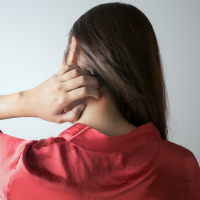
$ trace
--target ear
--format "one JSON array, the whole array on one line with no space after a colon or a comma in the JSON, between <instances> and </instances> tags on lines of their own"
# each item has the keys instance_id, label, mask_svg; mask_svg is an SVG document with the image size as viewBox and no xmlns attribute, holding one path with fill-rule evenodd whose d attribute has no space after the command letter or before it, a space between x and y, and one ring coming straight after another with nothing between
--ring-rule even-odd
<instances>
[{"instance_id":1,"label":"ear","mask_svg":"<svg viewBox=\"0 0 200 200\"><path fill-rule=\"evenodd\" d=\"M77 42L75 37L73 36L72 35L72 39L71 41L69 54L67 58L67 65L73 65L73 64L77 65Z\"/></svg>"}]
</instances>

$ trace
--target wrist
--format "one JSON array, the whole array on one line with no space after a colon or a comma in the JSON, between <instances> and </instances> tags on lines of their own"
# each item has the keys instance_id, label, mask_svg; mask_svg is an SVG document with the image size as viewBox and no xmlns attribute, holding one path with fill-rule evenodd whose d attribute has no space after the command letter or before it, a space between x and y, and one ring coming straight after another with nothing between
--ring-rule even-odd
<instances>
[{"instance_id":1,"label":"wrist","mask_svg":"<svg viewBox=\"0 0 200 200\"><path fill-rule=\"evenodd\" d=\"M19 92L17 94L17 100L19 103L19 112L22 118L23 117L36 117L35 109L32 108L34 108L33 104L35 103L33 99L32 98L31 94L31 90L27 90Z\"/></svg>"}]
</instances>

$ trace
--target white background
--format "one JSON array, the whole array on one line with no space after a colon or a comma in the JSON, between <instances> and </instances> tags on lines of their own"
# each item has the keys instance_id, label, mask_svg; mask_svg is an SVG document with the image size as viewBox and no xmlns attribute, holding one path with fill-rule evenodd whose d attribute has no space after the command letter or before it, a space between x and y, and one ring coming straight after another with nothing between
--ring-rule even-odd
<instances>
[{"instance_id":1,"label":"white background","mask_svg":"<svg viewBox=\"0 0 200 200\"><path fill-rule=\"evenodd\" d=\"M4 95L30 89L35 87L57 72L59 66L63 58L64 52L66 48L68 39L67 35L74 22L83 14L88 10L99 4L113 1L89 0L85 1L77 0L70 1L58 0L38 0L30 1L12 0L6 1L0 0L0 95ZM200 100L200 82L199 78L200 74L200 42L199 38L200 34L200 1L196 0L188 1L184 0L169 1L151 0L123 1L123 2L132 4L141 10L148 18L152 24L156 34L159 43L168 93L170 106L170 116L169 131L170 141L183 146L193 152L200 164L200 108L199 104ZM0 121L0 130L7 134L28 140L37 140L50 137L57 136L63 131L72 125L71 123L58 124L35 118L13 118Z\"/></svg>"}]
</instances>

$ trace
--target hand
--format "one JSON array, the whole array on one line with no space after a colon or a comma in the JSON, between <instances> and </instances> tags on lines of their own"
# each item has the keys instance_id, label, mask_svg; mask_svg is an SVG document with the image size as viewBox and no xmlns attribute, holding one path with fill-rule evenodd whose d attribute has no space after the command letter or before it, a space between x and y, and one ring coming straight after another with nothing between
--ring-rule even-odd
<instances>
[{"instance_id":1,"label":"hand","mask_svg":"<svg viewBox=\"0 0 200 200\"><path fill-rule=\"evenodd\" d=\"M86 106L84 104L80 104L75 107L71 110L70 110L68 105L75 101L83 98L87 96L92 96L97 99L101 98L98 91L99 83L96 77L92 76L89 70L79 68L77 65L66 65L59 69L59 71L48 79L36 87L30 90L25 91L25 95L26 101L31 102L31 109L30 107L31 116L40 118L41 119L57 123L69 122L73 123L73 122L78 120L79 117L83 110L81 111L78 109L82 106ZM68 108L68 110L65 109Z\"/></svg>"}]
</instances>

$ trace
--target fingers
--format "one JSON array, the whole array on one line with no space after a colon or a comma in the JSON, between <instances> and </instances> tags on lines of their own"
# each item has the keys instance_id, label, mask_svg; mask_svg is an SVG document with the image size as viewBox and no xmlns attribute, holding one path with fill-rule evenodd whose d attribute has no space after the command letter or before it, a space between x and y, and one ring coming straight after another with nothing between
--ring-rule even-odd
<instances>
[{"instance_id":1,"label":"fingers","mask_svg":"<svg viewBox=\"0 0 200 200\"><path fill-rule=\"evenodd\" d=\"M97 78L93 76L92 76L90 71L85 69L80 69L74 68L76 69L72 69L66 73L58 77L58 80L64 83L64 88L66 92L68 92L77 88L83 87L84 86L88 86L92 87L99 88L99 82ZM66 70L61 71L61 73L65 71ZM69 67L71 67L70 65ZM74 67L76 67L75 65Z\"/></svg>"},{"instance_id":2,"label":"fingers","mask_svg":"<svg viewBox=\"0 0 200 200\"><path fill-rule=\"evenodd\" d=\"M67 65L63 66L60 70L60 67L59 70L55 75L56 76L60 76L71 70L76 69L80 69L80 67L76 65Z\"/></svg>"},{"instance_id":3,"label":"fingers","mask_svg":"<svg viewBox=\"0 0 200 200\"><path fill-rule=\"evenodd\" d=\"M82 88L78 88L67 93L66 93L65 97L65 101L64 101L66 105L68 105L74 101L81 99L88 96L91 96L97 99L101 98L100 97L100 95L97 89L90 87L80 87Z\"/></svg>"},{"instance_id":4,"label":"fingers","mask_svg":"<svg viewBox=\"0 0 200 200\"><path fill-rule=\"evenodd\" d=\"M85 108L86 105L82 104L80 105L79 105L72 109L70 112L64 113L61 115L57 116L56 122L60 124L60 123L69 122L73 123L79 119L82 113Z\"/></svg>"},{"instance_id":5,"label":"fingers","mask_svg":"<svg viewBox=\"0 0 200 200\"><path fill-rule=\"evenodd\" d=\"M60 80L58 81L65 82L75 78L79 76L83 76L83 75L87 76L91 76L91 75L90 71L85 69L80 69L80 68L78 69L76 68L71 70L66 73L65 73L58 78Z\"/></svg>"},{"instance_id":6,"label":"fingers","mask_svg":"<svg viewBox=\"0 0 200 200\"><path fill-rule=\"evenodd\" d=\"M96 77L86 76L81 76L77 77L66 82L63 82L65 91L68 92L77 88L84 87L84 86L91 87L99 88L99 83Z\"/></svg>"}]
</instances>

